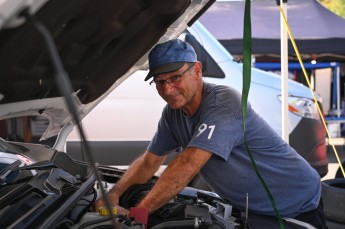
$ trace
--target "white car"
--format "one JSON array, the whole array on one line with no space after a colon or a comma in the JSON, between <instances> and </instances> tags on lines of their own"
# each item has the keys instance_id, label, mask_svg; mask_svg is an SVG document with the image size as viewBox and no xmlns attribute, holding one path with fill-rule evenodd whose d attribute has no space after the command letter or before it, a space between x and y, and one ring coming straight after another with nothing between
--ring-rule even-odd
<instances>
[{"instance_id":1,"label":"white car","mask_svg":"<svg viewBox=\"0 0 345 229\"><path fill-rule=\"evenodd\" d=\"M88 116L83 119L82 123L92 147L98 152L96 156L97 160L103 164L127 165L145 150L155 131L165 103L160 97L155 89L143 80L148 72L143 70L136 72L125 81L90 112ZM288 94L289 110L288 114L289 144L294 148L317 170L322 178L328 171L328 165L326 145L326 132L319 115L310 90L302 84L292 80L288 80ZM242 64L235 61L231 55L206 29L202 24L197 21L178 37L187 41L194 47L203 66L203 73L204 81L231 86L241 92L242 88ZM252 78L249 95L249 101L254 108L278 134L282 133L281 77L275 74L252 68ZM73 157L82 159L82 151L77 128L68 136L67 150Z\"/></svg>"}]
</instances>

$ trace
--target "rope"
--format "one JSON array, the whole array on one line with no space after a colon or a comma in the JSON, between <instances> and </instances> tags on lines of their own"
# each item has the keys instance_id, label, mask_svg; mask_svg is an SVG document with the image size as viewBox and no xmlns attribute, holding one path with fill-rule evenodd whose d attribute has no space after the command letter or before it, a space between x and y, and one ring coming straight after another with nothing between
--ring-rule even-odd
<instances>
[{"instance_id":1,"label":"rope","mask_svg":"<svg viewBox=\"0 0 345 229\"><path fill-rule=\"evenodd\" d=\"M311 86L308 76L303 63L298 49L295 42L294 38L292 34L285 15L281 6L279 4L279 9L282 15L284 20L284 24L287 30L295 51L297 55L299 62L301 66L306 80L313 97L315 103L323 124L326 130L327 134L329 138L329 142L330 142L333 149L339 165L341 169L342 173L345 179L345 172L340 159L337 151L335 147L331 136L329 132L324 118L320 108L317 100Z\"/></svg>"}]
</instances>

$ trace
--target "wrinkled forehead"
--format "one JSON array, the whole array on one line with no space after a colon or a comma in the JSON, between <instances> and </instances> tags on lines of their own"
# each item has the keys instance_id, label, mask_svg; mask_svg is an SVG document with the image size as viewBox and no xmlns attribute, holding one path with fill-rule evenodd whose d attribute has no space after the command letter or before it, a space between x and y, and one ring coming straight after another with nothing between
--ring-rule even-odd
<instances>
[{"instance_id":1,"label":"wrinkled forehead","mask_svg":"<svg viewBox=\"0 0 345 229\"><path fill-rule=\"evenodd\" d=\"M186 66L186 62L181 68L171 72L159 74L153 77L153 80L163 80L168 78L172 76L180 74L182 72L181 69L182 69Z\"/></svg>"}]
</instances>

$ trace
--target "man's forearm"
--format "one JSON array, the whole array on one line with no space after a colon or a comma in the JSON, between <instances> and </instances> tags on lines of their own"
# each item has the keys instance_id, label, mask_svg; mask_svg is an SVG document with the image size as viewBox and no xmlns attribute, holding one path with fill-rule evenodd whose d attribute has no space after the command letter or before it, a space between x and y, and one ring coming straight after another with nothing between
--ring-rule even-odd
<instances>
[{"instance_id":1,"label":"man's forearm","mask_svg":"<svg viewBox=\"0 0 345 229\"><path fill-rule=\"evenodd\" d=\"M194 173L190 173L189 171L185 170L188 166L186 168L180 167L178 171L175 170L168 167L157 182L154 187L138 205L137 207L147 208L149 210L149 214L153 212L170 200L186 186L193 177Z\"/></svg>"},{"instance_id":2,"label":"man's forearm","mask_svg":"<svg viewBox=\"0 0 345 229\"><path fill-rule=\"evenodd\" d=\"M115 195L119 198L127 189L133 185L138 184L142 184L148 181L154 174L158 169L162 163L163 163L165 158L164 157L159 159L157 158L152 158L152 154L151 156L146 153L145 154L136 159L130 166L128 169L121 178L112 189L109 194L111 195ZM156 163L147 163L151 161L152 160L156 161L154 162Z\"/></svg>"},{"instance_id":3,"label":"man's forearm","mask_svg":"<svg viewBox=\"0 0 345 229\"><path fill-rule=\"evenodd\" d=\"M154 187L138 205L137 207L146 208L149 210L149 214L153 212L163 205L169 201L185 187L199 171L204 164L208 160L211 155L209 152L199 150L193 149L189 149L181 155L174 159L163 173Z\"/></svg>"}]
</instances>

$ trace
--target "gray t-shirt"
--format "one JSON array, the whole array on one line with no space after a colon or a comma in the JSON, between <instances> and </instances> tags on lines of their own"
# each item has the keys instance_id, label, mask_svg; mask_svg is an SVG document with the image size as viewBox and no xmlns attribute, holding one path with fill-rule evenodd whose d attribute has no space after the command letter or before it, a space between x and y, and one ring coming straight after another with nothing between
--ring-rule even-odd
<instances>
[{"instance_id":1,"label":"gray t-shirt","mask_svg":"<svg viewBox=\"0 0 345 229\"><path fill-rule=\"evenodd\" d=\"M186 116L181 109L171 109L168 105L164 108L156 133L148 147L149 151L157 155L164 155L176 148L198 147L214 154L202 168L201 175L218 195L226 199L236 208L243 210L245 205L246 192L249 197L249 210L255 213L269 215L275 215L271 202L253 168L245 145L242 124L241 95L235 90L226 86L204 83L203 97L201 105L196 114L192 116ZM319 203L321 192L321 182L318 173L263 120L248 103L246 125L246 138L260 173L273 196L280 214L285 217L294 217L301 213L315 209Z\"/></svg>"}]
</instances>

